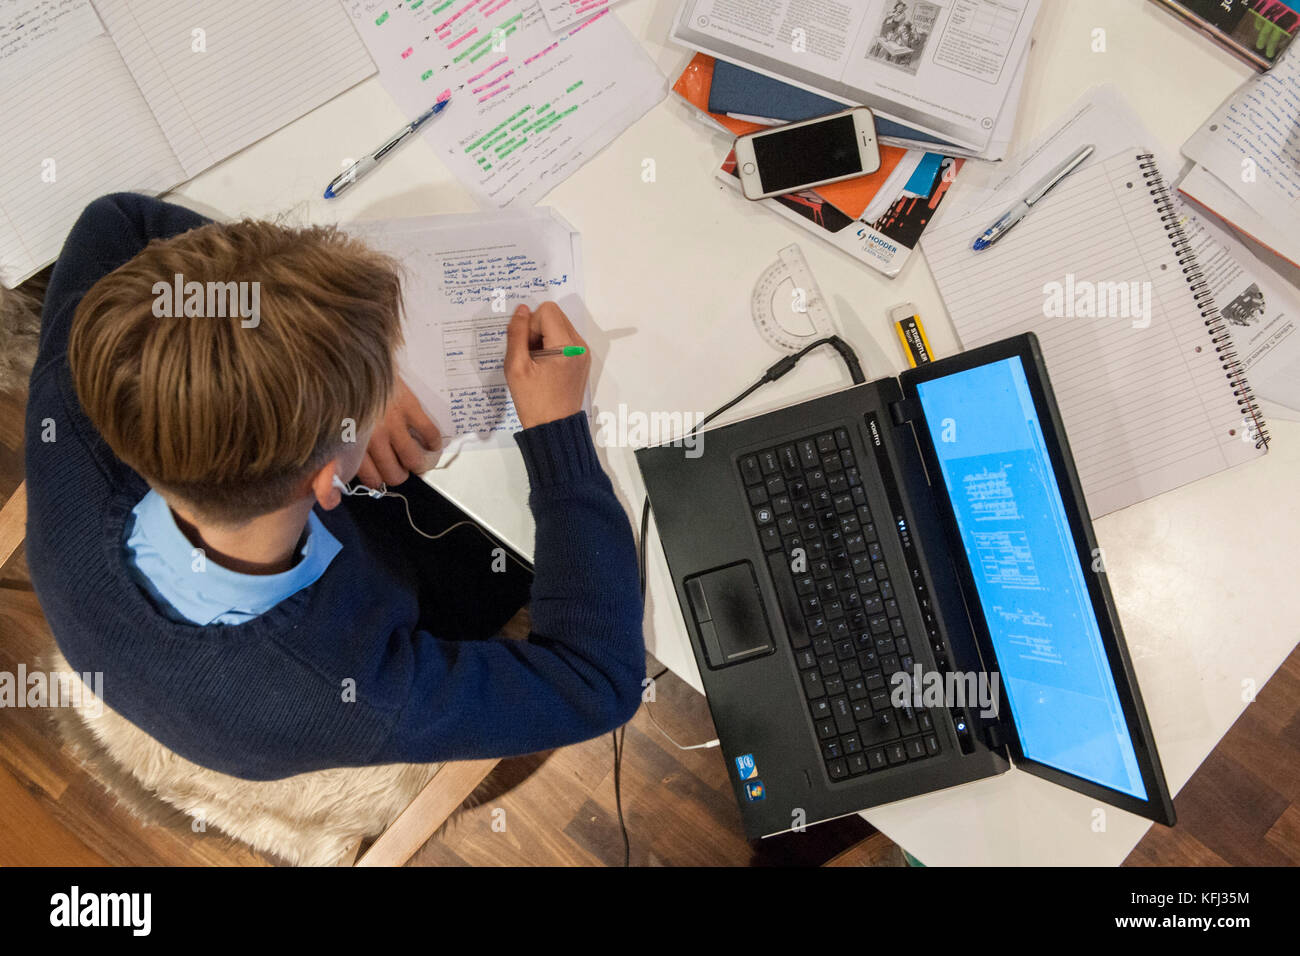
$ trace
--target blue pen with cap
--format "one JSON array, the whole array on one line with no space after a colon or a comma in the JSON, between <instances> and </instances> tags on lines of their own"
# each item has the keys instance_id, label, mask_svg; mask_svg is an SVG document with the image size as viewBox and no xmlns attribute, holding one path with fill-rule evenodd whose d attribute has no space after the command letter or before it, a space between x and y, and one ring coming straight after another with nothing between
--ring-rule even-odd
<instances>
[{"instance_id":1,"label":"blue pen with cap","mask_svg":"<svg viewBox=\"0 0 1300 956\"><path fill-rule=\"evenodd\" d=\"M1037 203L1052 189L1080 166L1094 151L1094 145L1087 145L1074 154L1040 181L1030 192L1007 211L974 242L973 249L977 252L987 248L997 241L1024 218Z\"/></svg>"},{"instance_id":2,"label":"blue pen with cap","mask_svg":"<svg viewBox=\"0 0 1300 956\"><path fill-rule=\"evenodd\" d=\"M328 185L324 193L324 198L329 199L335 198L357 181L376 167L383 158L394 150L398 145L417 132L422 126L440 113L450 101L450 90L446 90L438 99L434 106L405 126L374 151L355 162Z\"/></svg>"}]
</instances>

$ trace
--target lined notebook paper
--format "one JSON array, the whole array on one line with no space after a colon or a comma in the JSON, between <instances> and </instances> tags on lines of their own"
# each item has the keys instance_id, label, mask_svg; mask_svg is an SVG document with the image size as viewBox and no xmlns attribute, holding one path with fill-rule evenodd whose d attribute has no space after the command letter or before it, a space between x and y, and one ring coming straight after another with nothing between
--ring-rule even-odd
<instances>
[{"instance_id":1,"label":"lined notebook paper","mask_svg":"<svg viewBox=\"0 0 1300 956\"><path fill-rule=\"evenodd\" d=\"M265 0L224 0L220 4L193 0L96 0L96 7L189 178L260 139L373 74L373 64L340 3L269 2Z\"/></svg>"},{"instance_id":2,"label":"lined notebook paper","mask_svg":"<svg viewBox=\"0 0 1300 956\"><path fill-rule=\"evenodd\" d=\"M343 9L336 3L304 3L293 0L96 0L95 6L109 33L67 49L32 73L5 77L0 137L0 281L14 286L53 260L81 209L96 196L119 190L161 193L269 134L375 72L373 62Z\"/></svg>"},{"instance_id":3,"label":"lined notebook paper","mask_svg":"<svg viewBox=\"0 0 1300 956\"><path fill-rule=\"evenodd\" d=\"M83 208L99 195L118 189L158 194L186 177L111 39L99 36L78 48L76 57L62 57L40 71L6 84L0 122L0 282L13 286L55 258L65 236Z\"/></svg>"},{"instance_id":4,"label":"lined notebook paper","mask_svg":"<svg viewBox=\"0 0 1300 956\"><path fill-rule=\"evenodd\" d=\"M1038 334L1091 513L1099 516L1259 456L1267 437L1209 294L1198 300L1197 266L1174 221L1161 221L1170 197L1153 161L1136 147L1105 162L1087 166L1063 182L1028 217L991 248L975 254L970 245L996 215L983 211L932 228L923 248L963 346L969 348L1027 330Z\"/></svg>"}]
</instances>

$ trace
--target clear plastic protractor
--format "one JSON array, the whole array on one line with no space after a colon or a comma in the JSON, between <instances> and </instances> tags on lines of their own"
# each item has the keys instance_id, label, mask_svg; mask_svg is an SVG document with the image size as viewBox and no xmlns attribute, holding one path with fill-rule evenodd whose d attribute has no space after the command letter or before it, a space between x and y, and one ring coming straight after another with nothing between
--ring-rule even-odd
<instances>
[{"instance_id":1,"label":"clear plastic protractor","mask_svg":"<svg viewBox=\"0 0 1300 956\"><path fill-rule=\"evenodd\" d=\"M780 250L778 259L763 272L755 285L751 306L754 322L761 337L778 350L794 354L815 340L838 333L836 324L827 306L823 295L799 246L793 244Z\"/></svg>"}]
</instances>

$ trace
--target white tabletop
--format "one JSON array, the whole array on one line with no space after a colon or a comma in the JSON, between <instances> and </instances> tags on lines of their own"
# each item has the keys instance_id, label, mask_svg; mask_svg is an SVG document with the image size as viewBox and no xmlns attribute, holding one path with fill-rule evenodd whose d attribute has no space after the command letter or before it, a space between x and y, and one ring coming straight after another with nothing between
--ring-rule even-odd
<instances>
[{"instance_id":1,"label":"white tabletop","mask_svg":"<svg viewBox=\"0 0 1300 956\"><path fill-rule=\"evenodd\" d=\"M918 252L898 279L888 280L721 185L712 176L728 144L672 95L546 198L583 234L593 364L593 411L709 412L740 391L779 356L755 333L748 306L753 283L781 247L798 241L870 378L897 374L905 365L885 312L902 301L916 302L938 355L956 351L954 334L926 264ZM1300 530L1300 424L1275 420L1273 450L1262 459L1097 520L1096 527L1168 780L1175 792L1182 786L1297 642L1300 600L1293 569ZM1024 144L1095 83L1113 82L1165 144L1180 145L1251 70L1143 0L1046 0L1037 28L1014 142ZM279 216L312 222L472 211L475 204L423 141L411 143L342 199L327 204L320 195L345 158L378 142L405 121L375 77L175 191L183 202L222 216ZM926 864L1120 863L1146 831L1146 822L1113 808L1099 819L1095 802L1015 770L1000 777L874 809L863 816ZM427 479L522 553L533 554L526 479L519 455L511 450L465 453ZM697 688L702 688L658 542L652 535L646 641L650 652ZM678 0L629 0L616 10L672 81L690 56L666 40ZM735 411L741 417L847 386L841 366L831 357L813 355L794 372ZM644 491L629 448L610 446L600 452L631 521L638 521ZM986 176L988 166L968 163L962 178ZM642 181L645 159L655 160L655 181ZM1105 31L1105 52L1093 52L1097 29Z\"/></svg>"}]
</instances>

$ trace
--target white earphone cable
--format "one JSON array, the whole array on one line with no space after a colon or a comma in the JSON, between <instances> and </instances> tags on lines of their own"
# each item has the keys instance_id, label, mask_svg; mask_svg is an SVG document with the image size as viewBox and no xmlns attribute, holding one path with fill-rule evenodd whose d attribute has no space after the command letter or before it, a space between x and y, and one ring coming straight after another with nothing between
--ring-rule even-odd
<instances>
[{"instance_id":1,"label":"white earphone cable","mask_svg":"<svg viewBox=\"0 0 1300 956\"><path fill-rule=\"evenodd\" d=\"M408 523L416 533L429 540L438 540L458 528L464 526L474 527L485 538L494 545L498 543L489 533L474 521L467 519L455 523L436 534L427 533L414 524L409 501L405 495L387 490L386 482L377 489L361 484L350 487L336 476L333 484L346 496L364 495L377 500L386 497L398 498L403 502ZM531 568L507 549L503 548L503 552L522 569L531 572Z\"/></svg>"}]
</instances>

